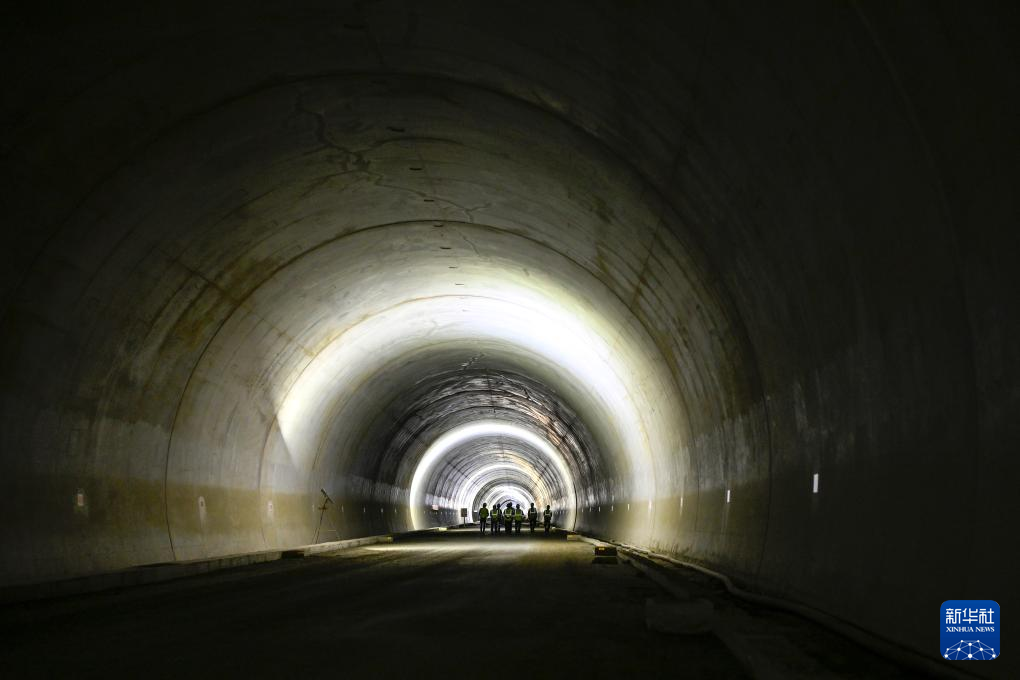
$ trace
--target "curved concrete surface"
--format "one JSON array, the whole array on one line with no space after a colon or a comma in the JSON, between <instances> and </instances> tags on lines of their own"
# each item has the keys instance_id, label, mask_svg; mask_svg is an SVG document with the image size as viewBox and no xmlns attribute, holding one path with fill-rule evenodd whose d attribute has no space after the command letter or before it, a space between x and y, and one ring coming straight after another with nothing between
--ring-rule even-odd
<instances>
[{"instance_id":1,"label":"curved concrete surface","mask_svg":"<svg viewBox=\"0 0 1020 680\"><path fill-rule=\"evenodd\" d=\"M927 650L935 605L966 591L1006 599L1014 590L994 519L1012 514L1020 408L1016 252L1016 9L1005 4L837 5L543 3L287 3L103 14L89 6L58 17L16 16L5 35L3 313L0 583L14 584L134 565L291 546L315 541L325 489L329 524L343 538L455 523L462 505L507 500L553 504L558 524L706 564L751 587L810 605L915 649Z\"/></svg>"}]
</instances>

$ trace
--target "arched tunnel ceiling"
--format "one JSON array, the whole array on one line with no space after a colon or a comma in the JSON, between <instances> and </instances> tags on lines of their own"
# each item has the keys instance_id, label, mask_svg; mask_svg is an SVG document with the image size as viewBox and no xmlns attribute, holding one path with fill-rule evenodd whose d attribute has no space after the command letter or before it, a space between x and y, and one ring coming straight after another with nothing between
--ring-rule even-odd
<instances>
[{"instance_id":1,"label":"arched tunnel ceiling","mask_svg":"<svg viewBox=\"0 0 1020 680\"><path fill-rule=\"evenodd\" d=\"M963 567L937 560L938 529L928 522L946 494L965 489L983 514L1003 514L1007 501L994 480L1015 478L1018 396L1015 299L1015 89L1003 92L1017 59L1007 26L957 4L772 7L725 3L300 3L110 13L91 7L61 16L15 15L2 42L7 66L0 162L6 185L0 374L1 583L17 583L139 564L293 545L314 539L324 491L333 525L345 536L379 533L453 521L457 503L551 497L569 525L687 557L922 648L896 621L864 610L865 595L896 598L903 611L943 598L938 584L973 578ZM424 473L420 463L443 434L481 421L517 426L552 447L482 434L451 448ZM978 529L970 559L989 562L990 530ZM879 550L887 568L869 576L859 563ZM882 525L889 538L861 538L861 525ZM813 496L808 479L820 471L826 493ZM416 470L425 481L422 500L410 493ZM991 568L984 584L1009 578ZM501 455L513 465L485 471Z\"/></svg>"},{"instance_id":2,"label":"arched tunnel ceiling","mask_svg":"<svg viewBox=\"0 0 1020 680\"><path fill-rule=\"evenodd\" d=\"M515 468L533 480L529 487L534 498L558 502L558 507L574 506L566 500L577 495L576 483L583 479L610 479L616 477L612 459L607 457L584 423L564 400L541 382L508 371L486 368L490 358L480 352L448 374L430 374L409 393L401 395L391 414L384 412L368 426L378 434L365 437L354 449L386 451L373 475L379 479L394 479L397 486L410 486L413 476L427 474L420 467L428 449L444 435L482 423L492 423L502 430L485 429L455 443L430 470L424 488L445 501L446 506L477 508L482 501L473 501L490 480L493 467L498 469L497 477L509 476ZM570 510L560 516L564 525L572 520ZM435 504L432 498L417 501L419 507Z\"/></svg>"},{"instance_id":3,"label":"arched tunnel ceiling","mask_svg":"<svg viewBox=\"0 0 1020 680\"><path fill-rule=\"evenodd\" d=\"M461 447L447 464L433 473L442 481L427 481L425 488L434 489L439 497L450 499L449 506L477 509L484 502L492 503L492 496L502 492L504 487L522 488L531 502L556 502L557 508L572 507L565 502L567 496L565 487L568 481L560 476L554 464L544 458L542 453L532 447L516 445L511 439L509 448L506 441L475 440L472 445Z\"/></svg>"},{"instance_id":4,"label":"arched tunnel ceiling","mask_svg":"<svg viewBox=\"0 0 1020 680\"><path fill-rule=\"evenodd\" d=\"M523 490L529 501L543 500L556 503L562 525L572 526L575 521L575 510L578 504L577 484L586 478L576 468L572 469L563 452L527 427L499 420L489 419L476 421L448 430L432 442L420 458L410 485L410 498L413 522L416 529L425 523L420 510L430 504L442 503L449 507L466 509L472 507L475 500L489 482L499 478L509 479L511 471L515 472L513 485Z\"/></svg>"},{"instance_id":5,"label":"arched tunnel ceiling","mask_svg":"<svg viewBox=\"0 0 1020 680\"><path fill-rule=\"evenodd\" d=\"M269 89L205 117L191 149L173 138L151 163L160 168L201 152L220 170L214 186L181 170L182 187L161 186L164 205L149 205L152 222L131 227L129 239L143 241L167 230L177 204L194 209L202 199L217 207L215 227L194 223L194 243L173 254L174 261L213 286L179 292L195 310L191 295L214 297L199 306L204 322L194 327L204 345L174 413L166 482L182 495L181 512L168 508L170 531L194 536L174 540L175 556L210 550L210 539L194 529L194 511L182 499L202 496L198 489L211 461L217 476L230 476L241 466L260 476L245 483L273 491L275 508L334 483L342 498L353 479L369 480L389 504L400 504L409 475L387 480L374 473L371 454L358 444L360 423L418 381L463 366L480 354L534 376L585 415L602 444L574 454L588 473L570 481L572 495L608 492L612 481L645 498L653 495L653 449L675 449L686 420L675 382L696 381L703 370L695 361L686 375L671 372L659 348L674 341L669 316L660 330L627 310L643 291L642 276L679 277L666 291L648 287L649 304L688 310L703 320L685 320L692 329L707 320L687 279L696 268L681 244L662 227L669 210L640 193L640 181L556 119L450 82L350 77ZM417 112L419 128L370 125L384 104ZM221 536L217 550L238 549L237 540L256 541L265 528L256 525ZM365 167L335 171L337 147L355 149ZM252 143L249 129L282 130L270 161L262 138ZM528 130L530 145L508 133L500 118ZM259 418L234 418L239 403L257 411ZM380 451L397 432L383 429L375 442ZM176 319L180 311L155 297L160 310ZM553 161L541 155L557 143L563 148ZM616 197L612 210L604 210L600 193ZM287 533L308 531L308 517ZM284 514L276 510L272 523L279 529ZM225 455L209 459L209 445ZM471 213L456 205L477 202ZM155 328L178 329L156 320Z\"/></svg>"}]
</instances>

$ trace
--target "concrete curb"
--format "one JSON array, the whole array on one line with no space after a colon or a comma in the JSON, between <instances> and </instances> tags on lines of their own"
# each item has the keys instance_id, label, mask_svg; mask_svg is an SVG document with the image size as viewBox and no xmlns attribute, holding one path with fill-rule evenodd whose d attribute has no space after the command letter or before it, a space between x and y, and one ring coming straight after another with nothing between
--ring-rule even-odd
<instances>
[{"instance_id":1,"label":"concrete curb","mask_svg":"<svg viewBox=\"0 0 1020 680\"><path fill-rule=\"evenodd\" d=\"M279 560L284 552L277 550L224 556L216 558L142 565L112 572L106 572L68 579L12 586L0 590L0 604L6 605L20 602L91 593L111 589L164 582L230 568Z\"/></svg>"},{"instance_id":2,"label":"concrete curb","mask_svg":"<svg viewBox=\"0 0 1020 680\"><path fill-rule=\"evenodd\" d=\"M728 576L702 566L627 544L601 540L578 533L579 539L594 545L615 545L621 554L630 558L633 565L648 576L653 574L652 567L639 562L644 560L660 568L677 567L690 569L719 580L731 595L755 604L793 613L822 626L910 669L924 673L928 676L955 680L984 677L946 666L911 649L903 648L896 644L847 622L799 603L747 591L736 586ZM760 667L754 667L754 659L741 659L754 678L768 678L769 674ZM651 579L672 595L677 596L672 585L666 586L664 577Z\"/></svg>"},{"instance_id":3,"label":"concrete curb","mask_svg":"<svg viewBox=\"0 0 1020 680\"><path fill-rule=\"evenodd\" d=\"M68 579L11 586L0 589L0 605L4 605L69 596L86 594L120 588L160 583L231 568L276 561L285 558L301 558L373 544L394 542L394 536L423 534L439 530L444 527L396 534L379 535L322 543L312 544L286 549L262 551L194 560L141 565L111 572L106 572Z\"/></svg>"},{"instance_id":4,"label":"concrete curb","mask_svg":"<svg viewBox=\"0 0 1020 680\"><path fill-rule=\"evenodd\" d=\"M307 545L283 551L282 558L289 558L305 557L368 545L380 543L392 543L394 539L393 535L379 535L373 536Z\"/></svg>"}]
</instances>

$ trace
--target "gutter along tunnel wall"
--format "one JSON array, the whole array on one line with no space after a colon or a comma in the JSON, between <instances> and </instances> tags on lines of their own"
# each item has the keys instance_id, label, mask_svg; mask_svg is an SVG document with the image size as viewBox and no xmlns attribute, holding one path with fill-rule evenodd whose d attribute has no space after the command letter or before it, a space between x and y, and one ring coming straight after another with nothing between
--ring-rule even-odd
<instances>
[{"instance_id":1,"label":"gutter along tunnel wall","mask_svg":"<svg viewBox=\"0 0 1020 680\"><path fill-rule=\"evenodd\" d=\"M1002 91L1016 56L1003 23L956 5L773 7L484 3L380 3L209 9L110 16L20 17L8 29L3 168L6 192L0 475L0 583L10 585L136 565L290 546L335 537L319 529L320 488L329 493L328 524L343 538L455 523L459 506L507 500L553 504L557 524L667 552L717 569L756 589L800 601L917 649L927 649L927 614L955 591L1007 592L1007 562L996 556L996 523L970 520L1007 514L1017 441L1016 251L1014 90ZM964 501L975 515L944 514L946 497ZM961 536L959 559L946 560L944 536Z\"/></svg>"}]
</instances>

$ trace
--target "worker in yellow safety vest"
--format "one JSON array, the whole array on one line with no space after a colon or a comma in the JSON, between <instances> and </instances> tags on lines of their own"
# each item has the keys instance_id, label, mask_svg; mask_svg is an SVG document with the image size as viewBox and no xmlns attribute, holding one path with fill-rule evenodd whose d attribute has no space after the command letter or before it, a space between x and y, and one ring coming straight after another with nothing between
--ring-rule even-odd
<instances>
[{"instance_id":1,"label":"worker in yellow safety vest","mask_svg":"<svg viewBox=\"0 0 1020 680\"><path fill-rule=\"evenodd\" d=\"M492 533L498 534L500 529L500 525L502 521L502 514L498 503L493 506L491 514L492 527L491 528Z\"/></svg>"},{"instance_id":2,"label":"worker in yellow safety vest","mask_svg":"<svg viewBox=\"0 0 1020 680\"><path fill-rule=\"evenodd\" d=\"M514 514L513 505L508 502L503 514L504 514L504 528L508 536L512 535Z\"/></svg>"},{"instance_id":3,"label":"worker in yellow safety vest","mask_svg":"<svg viewBox=\"0 0 1020 680\"><path fill-rule=\"evenodd\" d=\"M489 511L487 508L487 504L483 503L479 511L479 517L480 531L483 536L486 528L486 523L489 515Z\"/></svg>"},{"instance_id":4,"label":"worker in yellow safety vest","mask_svg":"<svg viewBox=\"0 0 1020 680\"><path fill-rule=\"evenodd\" d=\"M552 514L551 509L549 505L547 505L544 514L544 527L545 533L549 533L551 525L551 520Z\"/></svg>"},{"instance_id":5,"label":"worker in yellow safety vest","mask_svg":"<svg viewBox=\"0 0 1020 680\"><path fill-rule=\"evenodd\" d=\"M531 533L534 533L536 527L537 519L537 510L534 503L531 503L530 507L527 512L527 516L529 524L529 529Z\"/></svg>"},{"instance_id":6,"label":"worker in yellow safety vest","mask_svg":"<svg viewBox=\"0 0 1020 680\"><path fill-rule=\"evenodd\" d=\"M516 509L514 513L514 521L515 533L519 534L524 518L524 513L519 504L517 504Z\"/></svg>"}]
</instances>

